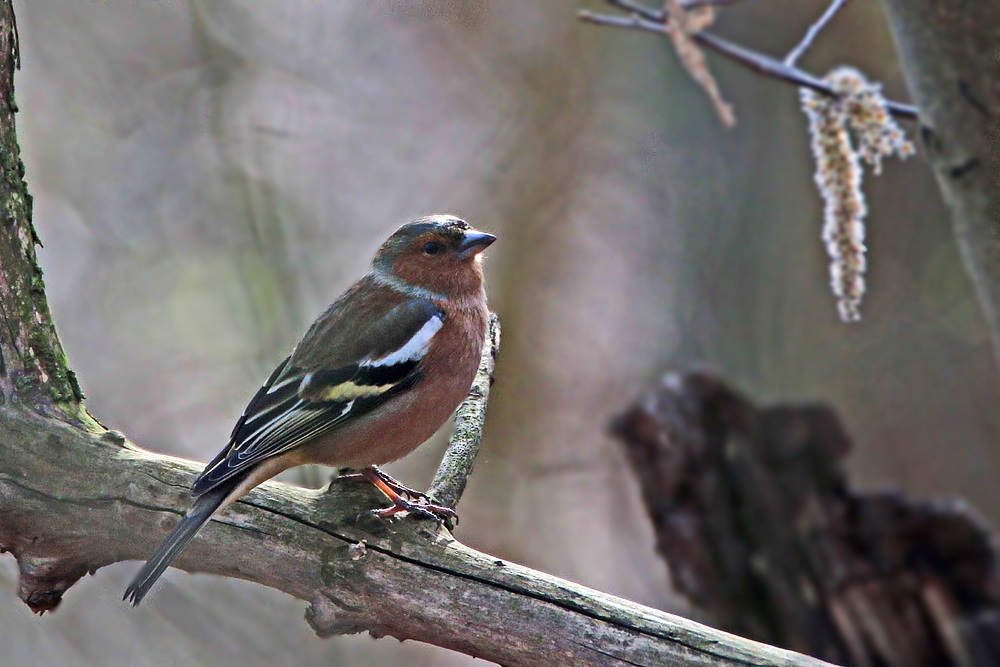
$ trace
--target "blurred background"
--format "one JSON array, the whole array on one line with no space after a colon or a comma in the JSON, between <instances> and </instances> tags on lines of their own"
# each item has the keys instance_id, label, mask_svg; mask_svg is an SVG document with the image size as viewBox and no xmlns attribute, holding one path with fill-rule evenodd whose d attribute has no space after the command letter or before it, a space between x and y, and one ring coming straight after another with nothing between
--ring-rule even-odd
<instances>
[{"instance_id":1,"label":"blurred background","mask_svg":"<svg viewBox=\"0 0 1000 667\"><path fill-rule=\"evenodd\" d=\"M856 442L850 470L862 488L892 487L926 498L962 497L995 525L1000 517L999 376L932 172L919 158L887 163L884 176L867 179L869 287L858 324L840 323L829 287L806 125L794 87L759 77L710 55L710 64L738 118L734 131L724 129L663 38L579 23L577 8L604 9L596 0L478 2L415 0L284 4L265 0L15 0L23 66L17 77L18 122L51 304L62 339L96 416L149 449L205 460L221 447L244 404L317 313L363 272L378 243L399 224L423 214L449 211L501 236L486 260L491 304L502 318L504 337L483 452L462 505L458 537L473 547L655 607L691 614L684 600L672 592L630 470L606 423L667 368L712 367L755 401L822 400L836 407ZM361 636L319 640L302 619L305 603L248 583L170 571L145 605L131 612L119 598L139 563L117 564L79 582L56 613L37 619L16 599L13 561L0 559L0 624L6 664L133 666L223 664L464 665L471 659L431 647ZM842 63L859 66L894 99L908 100L879 3L866 0L849 4L800 64L819 75ZM771 54L784 55L826 6L825 0L747 0L720 16L718 34ZM390 468L410 484L426 485L440 457L440 441ZM289 481L321 485L327 471L292 472Z\"/></svg>"}]
</instances>

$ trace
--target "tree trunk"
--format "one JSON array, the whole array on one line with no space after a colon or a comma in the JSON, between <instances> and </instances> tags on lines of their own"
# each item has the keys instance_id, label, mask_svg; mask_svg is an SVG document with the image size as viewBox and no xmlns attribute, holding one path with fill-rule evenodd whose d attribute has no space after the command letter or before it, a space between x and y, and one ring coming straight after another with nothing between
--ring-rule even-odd
<instances>
[{"instance_id":1,"label":"tree trunk","mask_svg":"<svg viewBox=\"0 0 1000 667\"><path fill-rule=\"evenodd\" d=\"M996 358L1000 361L1000 60L1000 3L988 0L883 0L912 96L920 108L921 131L926 151L951 214L954 233L989 326Z\"/></svg>"}]
</instances>

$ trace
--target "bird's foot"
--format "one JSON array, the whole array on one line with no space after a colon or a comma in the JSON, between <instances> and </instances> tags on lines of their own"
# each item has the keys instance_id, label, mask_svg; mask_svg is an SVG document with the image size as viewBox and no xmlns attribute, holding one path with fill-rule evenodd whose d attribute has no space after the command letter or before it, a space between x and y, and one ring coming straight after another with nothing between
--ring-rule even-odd
<instances>
[{"instance_id":1,"label":"bird's foot","mask_svg":"<svg viewBox=\"0 0 1000 667\"><path fill-rule=\"evenodd\" d=\"M375 466L371 466L363 472L357 473L351 473L339 475L336 479L349 481L362 480L371 480L371 475L375 476L385 484L390 489L398 495L407 497L411 499L429 500L429 497L425 493L412 488L405 485L390 475Z\"/></svg>"},{"instance_id":2,"label":"bird's foot","mask_svg":"<svg viewBox=\"0 0 1000 667\"><path fill-rule=\"evenodd\" d=\"M414 499L429 501L431 499L425 493L407 486L402 483L377 467L372 466L374 472L385 484L399 495Z\"/></svg>"},{"instance_id":3,"label":"bird's foot","mask_svg":"<svg viewBox=\"0 0 1000 667\"><path fill-rule=\"evenodd\" d=\"M457 520L457 514L450 508L432 503L426 495L403 486L396 481L375 467L371 466L362 470L360 474L378 488L393 503L391 507L372 511L378 518L388 518L403 512L435 520L440 523ZM423 502L417 502L402 497L407 494L413 497L413 493L423 498Z\"/></svg>"},{"instance_id":4,"label":"bird's foot","mask_svg":"<svg viewBox=\"0 0 1000 667\"><path fill-rule=\"evenodd\" d=\"M431 519L439 523L443 523L450 520L457 520L457 513L449 508L431 503L417 503L397 496L391 507L382 509L372 510L373 514L383 520L404 512L424 518Z\"/></svg>"}]
</instances>

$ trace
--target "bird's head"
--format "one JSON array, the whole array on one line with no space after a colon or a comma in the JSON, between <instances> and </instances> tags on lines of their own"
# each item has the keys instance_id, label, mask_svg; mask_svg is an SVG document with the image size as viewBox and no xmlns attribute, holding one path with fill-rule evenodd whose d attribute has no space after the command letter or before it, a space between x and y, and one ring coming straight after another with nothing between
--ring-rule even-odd
<instances>
[{"instance_id":1,"label":"bird's head","mask_svg":"<svg viewBox=\"0 0 1000 667\"><path fill-rule=\"evenodd\" d=\"M434 215L419 219L402 226L388 238L378 251L373 262L373 269L389 274L405 283L453 298L477 295L482 288L483 275L481 266L482 252L496 240L496 236L475 230L465 221L450 215Z\"/></svg>"}]
</instances>

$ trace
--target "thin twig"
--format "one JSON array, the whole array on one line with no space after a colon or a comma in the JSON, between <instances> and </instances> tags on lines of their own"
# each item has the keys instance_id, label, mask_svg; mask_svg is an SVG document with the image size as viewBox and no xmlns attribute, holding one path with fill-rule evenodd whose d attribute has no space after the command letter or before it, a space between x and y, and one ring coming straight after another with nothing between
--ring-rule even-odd
<instances>
[{"instance_id":1,"label":"thin twig","mask_svg":"<svg viewBox=\"0 0 1000 667\"><path fill-rule=\"evenodd\" d=\"M647 20L659 23L665 23L666 17L662 11L633 2L630 0L605 0L607 4L639 16Z\"/></svg>"},{"instance_id":2,"label":"thin twig","mask_svg":"<svg viewBox=\"0 0 1000 667\"><path fill-rule=\"evenodd\" d=\"M828 83L796 67L787 65L776 59L733 43L706 31L699 31L690 35L696 42L760 74L833 96L837 94ZM593 24L646 31L664 35L663 15L659 12L635 4L627 0L606 0L613 6L632 12L631 16L614 16L594 13L584 10L577 13L580 19ZM887 100L886 109L896 117L914 120L918 118L918 110L913 106Z\"/></svg>"},{"instance_id":3,"label":"thin twig","mask_svg":"<svg viewBox=\"0 0 1000 667\"><path fill-rule=\"evenodd\" d=\"M811 46L813 42L818 35L832 19L850 0L833 0L821 17L808 29L804 37L799 43L786 57L783 62L786 66L793 67L797 61Z\"/></svg>"},{"instance_id":4,"label":"thin twig","mask_svg":"<svg viewBox=\"0 0 1000 667\"><path fill-rule=\"evenodd\" d=\"M703 7L724 7L734 5L742 0L681 0L680 4L683 8L688 10Z\"/></svg>"},{"instance_id":5,"label":"thin twig","mask_svg":"<svg viewBox=\"0 0 1000 667\"><path fill-rule=\"evenodd\" d=\"M495 364L500 342L500 324L497 315L491 314L488 336L484 346L480 366L468 396L456 412L454 432L450 440L441 463L427 494L438 504L454 509L464 491L482 440L482 433Z\"/></svg>"}]
</instances>

